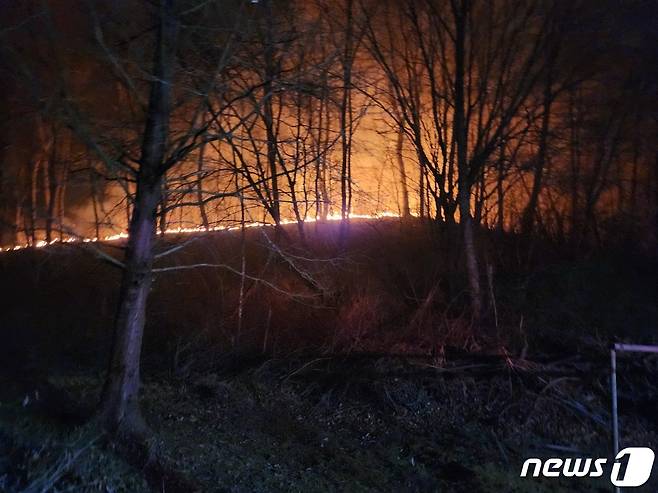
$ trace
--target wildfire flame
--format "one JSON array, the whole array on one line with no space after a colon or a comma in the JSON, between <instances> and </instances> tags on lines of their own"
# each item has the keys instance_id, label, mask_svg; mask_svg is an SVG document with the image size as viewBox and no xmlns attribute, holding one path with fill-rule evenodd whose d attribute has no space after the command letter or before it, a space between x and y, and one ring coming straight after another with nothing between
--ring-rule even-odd
<instances>
[{"instance_id":1,"label":"wildfire flame","mask_svg":"<svg viewBox=\"0 0 658 493\"><path fill-rule=\"evenodd\" d=\"M128 233L124 231L119 233L102 237L96 237L88 238L76 236L69 236L61 239L57 238L50 241L43 240L39 240L32 244L28 243L4 247L0 247L0 253L20 250L30 248L45 248L49 246L64 243L68 244L113 242L128 239ZM202 226L169 228L163 232L159 230L155 233L158 235L177 235L194 234L210 232L230 231L239 230L243 227L247 228L262 227L269 227L274 225L273 223L259 222L248 222L243 225L225 226L214 226L206 228ZM400 214L389 211L372 214L349 214L349 219L367 219L400 218ZM328 221L338 221L342 220L342 216L338 214L329 214L326 219ZM319 217L304 219L304 223L314 223L322 219ZM282 225L295 224L297 221L293 219L287 219L280 222Z\"/></svg>"}]
</instances>

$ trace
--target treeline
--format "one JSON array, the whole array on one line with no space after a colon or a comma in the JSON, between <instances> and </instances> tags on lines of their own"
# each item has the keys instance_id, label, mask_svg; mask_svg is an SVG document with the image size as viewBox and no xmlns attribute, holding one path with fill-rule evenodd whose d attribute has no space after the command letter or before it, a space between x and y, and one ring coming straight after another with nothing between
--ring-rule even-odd
<instances>
[{"instance_id":1,"label":"treeline","mask_svg":"<svg viewBox=\"0 0 658 493\"><path fill-rule=\"evenodd\" d=\"M163 201L159 213L159 227L212 227L247 216L253 221L297 220L302 235L304 220L387 211L453 222L470 215L475 223L506 230L541 233L573 242L602 241L606 234L644 230L655 206L656 184L655 32L641 21L652 14L650 7L602 2L506 1L490 2L319 0L312 2L210 2L206 5L183 4L184 26L178 27L168 171L163 182ZM78 6L74 13L57 6L10 6L3 32L3 61L9 118L5 121L2 174L3 244L34 242L72 235L100 236L126 228L135 194L135 171L151 73L148 49L154 39L145 7L108 3ZM359 163L376 160L375 167Z\"/></svg>"}]
</instances>

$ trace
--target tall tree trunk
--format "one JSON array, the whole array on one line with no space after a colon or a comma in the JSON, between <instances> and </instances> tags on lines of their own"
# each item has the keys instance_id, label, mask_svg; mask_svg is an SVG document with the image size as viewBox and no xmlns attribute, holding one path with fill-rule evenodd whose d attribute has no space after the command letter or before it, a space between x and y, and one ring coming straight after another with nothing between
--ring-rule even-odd
<instances>
[{"instance_id":1,"label":"tall tree trunk","mask_svg":"<svg viewBox=\"0 0 658 493\"><path fill-rule=\"evenodd\" d=\"M457 152L458 180L458 195L461 226L466 264L472 315L474 319L479 318L482 310L482 301L480 277L474 235L473 223L470 208L472 181L468 156L468 130L465 117L465 66L467 17L469 12L469 0L462 0L454 6L454 11L456 31L455 42L455 80L454 138L456 142Z\"/></svg>"},{"instance_id":2,"label":"tall tree trunk","mask_svg":"<svg viewBox=\"0 0 658 493\"><path fill-rule=\"evenodd\" d=\"M111 362L104 389L101 407L101 414L105 426L110 432L130 435L143 433L146 428L140 410L138 399L140 380L140 359L145 319L146 304L152 280L153 246L155 240L156 214L161 201L162 181L171 107L171 86L176 32L177 28L173 12L174 0L162 0L160 7L160 21L155 51L154 76L151 85L147 118L142 143L140 166L138 173L136 196L130 223L118 309L115 325Z\"/></svg>"},{"instance_id":3,"label":"tall tree trunk","mask_svg":"<svg viewBox=\"0 0 658 493\"><path fill-rule=\"evenodd\" d=\"M471 304L472 314L475 319L480 317L482 306L482 300L478 260L475 244L473 221L470 209L470 192L465 188L460 188L459 197L460 222L464 246L464 252L466 259L467 274Z\"/></svg>"},{"instance_id":4,"label":"tall tree trunk","mask_svg":"<svg viewBox=\"0 0 658 493\"><path fill-rule=\"evenodd\" d=\"M351 93L353 55L352 51L353 35L353 0L346 0L346 20L344 50L342 62L343 66L343 78L342 82L343 86L340 114L342 159L341 162L341 225L340 234L341 242L345 240L348 230L351 196L351 182L350 178L351 172L351 152L352 126Z\"/></svg>"},{"instance_id":5,"label":"tall tree trunk","mask_svg":"<svg viewBox=\"0 0 658 493\"><path fill-rule=\"evenodd\" d=\"M330 133L331 119L329 93L329 84L326 70L323 72L321 81L322 93L319 103L316 146L315 153L315 173L316 219L326 222L329 210L329 199L326 180L327 155L330 145ZM325 48L323 44L321 50L323 58L325 55Z\"/></svg>"},{"instance_id":6,"label":"tall tree trunk","mask_svg":"<svg viewBox=\"0 0 658 493\"><path fill-rule=\"evenodd\" d=\"M146 428L139 409L138 396L140 381L140 358L145 318L146 301L150 290L157 208L161 197L161 190L159 181L143 176L139 180L136 200L130 226L125 262L125 268L122 280L119 306L116 320L111 363L103 395L102 412L106 426L111 432L124 431L130 433L142 431Z\"/></svg>"}]
</instances>

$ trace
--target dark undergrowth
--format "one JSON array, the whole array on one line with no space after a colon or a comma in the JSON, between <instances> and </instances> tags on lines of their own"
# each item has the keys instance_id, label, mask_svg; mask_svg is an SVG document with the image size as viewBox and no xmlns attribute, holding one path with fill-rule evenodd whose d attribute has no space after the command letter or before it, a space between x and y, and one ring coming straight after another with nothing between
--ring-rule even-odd
<instances>
[{"instance_id":1,"label":"dark undergrowth","mask_svg":"<svg viewBox=\"0 0 658 493\"><path fill-rule=\"evenodd\" d=\"M579 350L590 346L606 347L613 339L649 343L656 340L658 287L656 260L628 247L576 253L564 246L538 241L530 244L516 237L481 232L482 281L486 297L486 313L477 325L471 324L457 232L447 227L381 220L353 223L349 241L341 248L336 242L339 224L308 225L306 246L295 239L293 226L274 246L271 229L248 230L245 252L247 276L242 284L240 234L230 232L161 240L161 252L187 241L185 247L157 260L156 268L207 265L195 268L157 273L148 307L145 348L146 366L183 371L189 355L200 365L203 353L279 357L287 354L364 352L433 354L446 345L465 349L538 353ZM54 247L42 250L0 254L0 325L2 332L1 358L15 367L103 370L107 358L120 272L86 248ZM104 251L120 257L119 245L105 246ZM244 300L239 310L241 285Z\"/></svg>"},{"instance_id":2,"label":"dark undergrowth","mask_svg":"<svg viewBox=\"0 0 658 493\"><path fill-rule=\"evenodd\" d=\"M56 404L33 383L4 381L0 412L0 444L4 458L0 465L0 484L7 491L163 491L263 492L384 491L525 492L610 491L606 478L553 479L519 478L520 467L527 457L610 457L609 403L605 362L581 357L547 362L470 355L448 351L440 365L426 358L355 356L271 359L257 364L223 365L179 379L152 373L144 381L142 403L155 434L152 445L167 468L159 474L148 474L149 464L132 461L96 433L93 422L84 424L61 415L61 403ZM622 446L658 446L658 428L655 416L658 394L655 383L658 359L645 358L640 361L621 360ZM83 405L96 400L102 380L89 375L52 375L47 383L72 403ZM639 491L656 491L655 479Z\"/></svg>"},{"instance_id":3,"label":"dark undergrowth","mask_svg":"<svg viewBox=\"0 0 658 493\"><path fill-rule=\"evenodd\" d=\"M629 247L576 252L564 246L480 232L482 276L487 295L486 314L476 325L470 319L456 232L446 227L386 220L353 223L347 245L336 244L338 224L307 226L307 244L297 241L293 227L274 244L272 230L248 230L244 247L247 277L241 279L241 237L234 232L202 235L157 262L157 269L211 263L205 267L158 272L149 303L144 354L143 406L155 433L152 445L161 460L157 467L107 442L91 420L108 354L119 272L86 248L60 247L0 255L0 316L2 377L0 391L0 491L528 491L609 491L609 483L592 480L549 481L517 477L524 458L531 456L609 456L608 346L613 340L655 344L658 324L656 262ZM625 444L658 447L655 416L657 360L650 358L621 360L622 437ZM190 239L167 237L160 246L162 252ZM102 250L117 256L117 244Z\"/></svg>"}]
</instances>

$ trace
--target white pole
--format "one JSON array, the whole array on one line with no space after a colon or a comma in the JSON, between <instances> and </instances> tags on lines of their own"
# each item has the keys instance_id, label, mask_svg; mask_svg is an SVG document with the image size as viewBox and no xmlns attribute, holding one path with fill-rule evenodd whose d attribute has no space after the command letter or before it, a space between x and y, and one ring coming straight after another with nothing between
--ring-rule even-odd
<instances>
[{"instance_id":1,"label":"white pole","mask_svg":"<svg viewBox=\"0 0 658 493\"><path fill-rule=\"evenodd\" d=\"M611 385L612 407L612 420L613 442L613 449L615 458L619 451L619 440L618 417L618 404L617 389L616 366L616 353L615 349L611 349Z\"/></svg>"},{"instance_id":2,"label":"white pole","mask_svg":"<svg viewBox=\"0 0 658 493\"><path fill-rule=\"evenodd\" d=\"M611 377L610 381L611 389L611 399L612 411L611 415L612 421L613 455L613 460L615 459L619 451L619 439L618 416L617 380L616 375L616 350L614 345L610 352L611 362ZM615 487L614 490L617 493L621 491L619 487Z\"/></svg>"},{"instance_id":3,"label":"white pole","mask_svg":"<svg viewBox=\"0 0 658 493\"><path fill-rule=\"evenodd\" d=\"M614 343L610 351L611 359L611 379L612 423L612 427L614 458L619 452L619 438L617 382L616 375L617 371L616 364L616 351L627 352L652 353L658 354L658 346L652 345L626 344L622 343ZM622 490L618 487L615 487L615 492L618 493Z\"/></svg>"}]
</instances>

